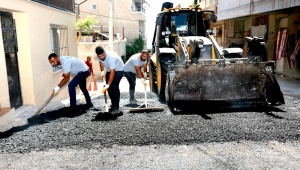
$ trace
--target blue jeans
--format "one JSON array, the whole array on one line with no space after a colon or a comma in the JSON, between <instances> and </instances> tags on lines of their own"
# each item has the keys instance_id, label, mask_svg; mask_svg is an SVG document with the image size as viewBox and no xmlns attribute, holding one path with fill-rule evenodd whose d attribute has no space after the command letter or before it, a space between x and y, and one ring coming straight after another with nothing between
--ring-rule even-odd
<instances>
[{"instance_id":1,"label":"blue jeans","mask_svg":"<svg viewBox=\"0 0 300 170\"><path fill-rule=\"evenodd\" d=\"M90 71L88 70L84 72L80 72L72 79L68 85L68 89L70 98L70 107L76 107L76 89L75 89L78 84L80 88L85 97L87 105L88 104L92 104L91 99L89 95L88 91L86 87L86 80L90 73Z\"/></svg>"},{"instance_id":2,"label":"blue jeans","mask_svg":"<svg viewBox=\"0 0 300 170\"><path fill-rule=\"evenodd\" d=\"M124 72L124 76L125 76L129 83L129 89L130 99L134 99L135 88L136 84L136 74L131 72Z\"/></svg>"},{"instance_id":3,"label":"blue jeans","mask_svg":"<svg viewBox=\"0 0 300 170\"><path fill-rule=\"evenodd\" d=\"M107 91L108 91L108 94L111 100L112 106L119 108L120 96L120 92L119 85L121 80L123 76L123 71L116 71L115 74L114 78ZM110 76L110 72L107 72L106 75L106 82L108 82Z\"/></svg>"}]
</instances>

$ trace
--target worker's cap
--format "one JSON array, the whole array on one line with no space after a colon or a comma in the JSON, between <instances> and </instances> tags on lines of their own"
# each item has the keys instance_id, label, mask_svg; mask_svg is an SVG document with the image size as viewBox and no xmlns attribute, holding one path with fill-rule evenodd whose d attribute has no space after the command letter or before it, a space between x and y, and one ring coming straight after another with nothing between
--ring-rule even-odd
<instances>
[{"instance_id":1,"label":"worker's cap","mask_svg":"<svg viewBox=\"0 0 300 170\"><path fill-rule=\"evenodd\" d=\"M103 47L101 46L97 46L95 50L96 54L99 55L103 53L104 51Z\"/></svg>"}]
</instances>

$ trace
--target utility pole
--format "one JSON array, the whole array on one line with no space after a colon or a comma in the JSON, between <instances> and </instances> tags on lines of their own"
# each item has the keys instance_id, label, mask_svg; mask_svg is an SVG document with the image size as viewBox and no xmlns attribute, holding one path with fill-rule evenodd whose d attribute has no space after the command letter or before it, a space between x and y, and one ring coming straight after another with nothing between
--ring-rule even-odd
<instances>
[{"instance_id":1,"label":"utility pole","mask_svg":"<svg viewBox=\"0 0 300 170\"><path fill-rule=\"evenodd\" d=\"M111 51L113 51L113 47L114 37L113 32L114 34L113 25L113 0L108 0L109 2L109 46Z\"/></svg>"}]
</instances>

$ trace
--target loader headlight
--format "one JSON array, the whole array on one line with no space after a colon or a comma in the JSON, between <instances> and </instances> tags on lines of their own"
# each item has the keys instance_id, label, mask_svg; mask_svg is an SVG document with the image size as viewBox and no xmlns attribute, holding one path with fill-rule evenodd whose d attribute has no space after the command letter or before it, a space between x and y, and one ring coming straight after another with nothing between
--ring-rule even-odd
<instances>
[{"instance_id":1,"label":"loader headlight","mask_svg":"<svg viewBox=\"0 0 300 170\"><path fill-rule=\"evenodd\" d=\"M206 32L209 34L213 33L213 30L209 29L208 28Z\"/></svg>"},{"instance_id":2,"label":"loader headlight","mask_svg":"<svg viewBox=\"0 0 300 170\"><path fill-rule=\"evenodd\" d=\"M180 10L177 8L176 7L175 12L178 12Z\"/></svg>"},{"instance_id":3,"label":"loader headlight","mask_svg":"<svg viewBox=\"0 0 300 170\"><path fill-rule=\"evenodd\" d=\"M201 10L199 9L197 9L197 12L201 12ZM192 9L192 11L195 11L195 9Z\"/></svg>"},{"instance_id":4,"label":"loader headlight","mask_svg":"<svg viewBox=\"0 0 300 170\"><path fill-rule=\"evenodd\" d=\"M265 69L266 71L271 72L273 71L273 68L270 66L266 66Z\"/></svg>"},{"instance_id":5,"label":"loader headlight","mask_svg":"<svg viewBox=\"0 0 300 170\"><path fill-rule=\"evenodd\" d=\"M174 12L174 9L172 9L171 12Z\"/></svg>"},{"instance_id":6,"label":"loader headlight","mask_svg":"<svg viewBox=\"0 0 300 170\"><path fill-rule=\"evenodd\" d=\"M161 33L163 37L164 35L165 37L165 32L164 31Z\"/></svg>"}]
</instances>

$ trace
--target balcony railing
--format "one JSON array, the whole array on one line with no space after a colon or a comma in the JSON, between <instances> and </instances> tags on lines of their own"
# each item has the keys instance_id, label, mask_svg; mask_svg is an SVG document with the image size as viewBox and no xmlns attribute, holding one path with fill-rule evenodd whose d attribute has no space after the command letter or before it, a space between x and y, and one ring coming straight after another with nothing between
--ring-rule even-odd
<instances>
[{"instance_id":1,"label":"balcony railing","mask_svg":"<svg viewBox=\"0 0 300 170\"><path fill-rule=\"evenodd\" d=\"M74 13L75 13L75 4L74 0L30 0L32 1L46 5L60 10L67 11Z\"/></svg>"}]
</instances>

